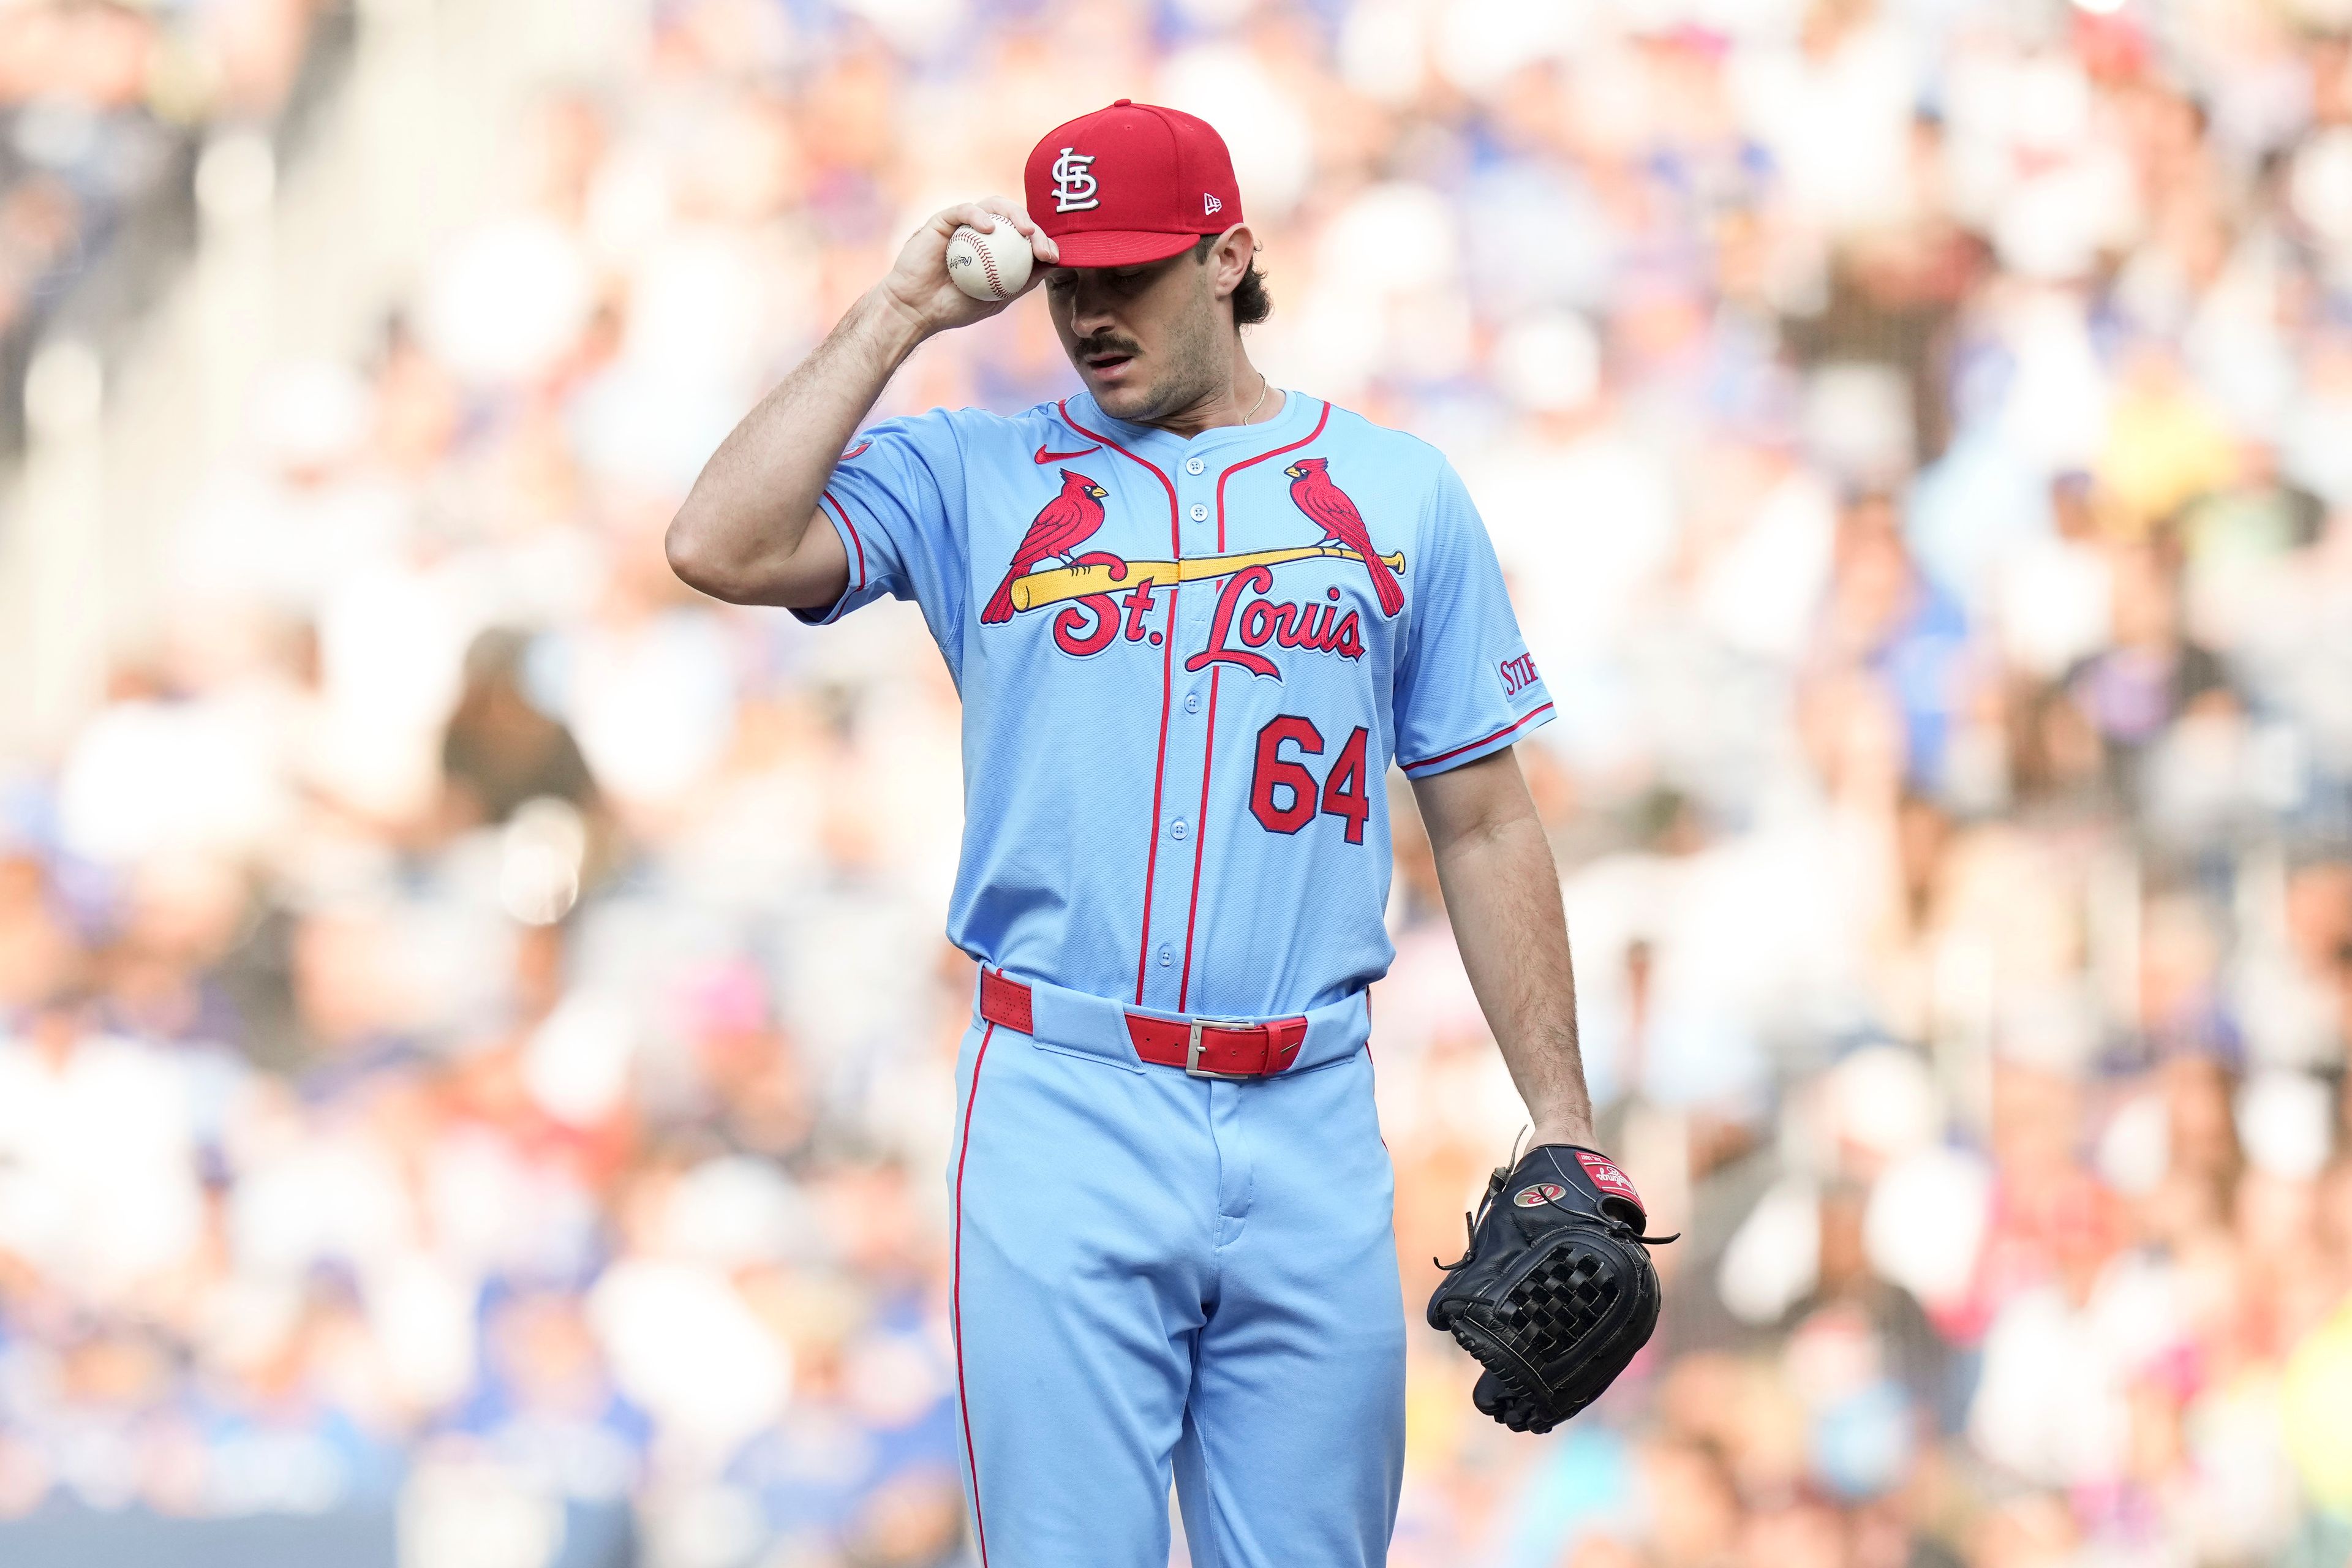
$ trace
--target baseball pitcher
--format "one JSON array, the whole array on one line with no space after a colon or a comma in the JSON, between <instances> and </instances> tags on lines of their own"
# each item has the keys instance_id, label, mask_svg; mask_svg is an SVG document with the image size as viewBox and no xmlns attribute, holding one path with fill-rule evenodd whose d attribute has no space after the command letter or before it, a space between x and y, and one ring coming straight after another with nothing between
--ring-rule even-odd
<instances>
[{"instance_id":1,"label":"baseball pitcher","mask_svg":"<svg viewBox=\"0 0 2352 1568\"><path fill-rule=\"evenodd\" d=\"M1387 969L1391 763L1412 783L1465 968L1534 1124L1528 1155L1496 1178L1427 1316L1483 1362L1478 1407L1516 1428L1543 1430L1594 1398L1647 1338L1659 1305L1638 1195L1592 1142L1557 872L1511 748L1551 713L1483 526L1459 479L1433 447L1264 377L1241 336L1269 307L1225 144L1202 120L1126 100L1050 132L1026 160L1024 205L992 200L940 212L908 240L892 269L718 448L669 529L668 557L685 582L729 602L780 605L823 625L885 595L916 601L961 692L966 826L948 934L980 963L948 1174L953 1217L952 1325L974 1538L992 1568L1164 1568L1171 1473L1196 1563L1228 1568L1355 1568L1385 1561L1402 1469L1404 1330L1391 1226L1392 1173L1375 1119L1366 988ZM943 409L858 428L891 375L923 340L1006 309L950 281L948 246L961 228L1021 242L1084 393L1011 416Z\"/></svg>"}]
</instances>

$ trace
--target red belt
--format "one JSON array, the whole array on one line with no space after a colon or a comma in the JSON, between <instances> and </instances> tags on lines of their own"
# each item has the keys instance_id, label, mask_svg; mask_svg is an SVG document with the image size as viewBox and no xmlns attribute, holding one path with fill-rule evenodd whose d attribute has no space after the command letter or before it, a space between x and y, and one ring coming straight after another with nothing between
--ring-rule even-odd
<instances>
[{"instance_id":1,"label":"red belt","mask_svg":"<svg viewBox=\"0 0 2352 1568\"><path fill-rule=\"evenodd\" d=\"M1128 1011L1125 1015L1126 1030L1138 1056L1145 1062L1179 1068L1196 1077L1241 1079L1268 1076L1290 1068L1305 1040L1308 1022L1303 1016L1261 1022L1161 1019ZM1024 984L983 966L980 989L980 1015L986 1021L1026 1034L1033 1033L1031 988Z\"/></svg>"}]
</instances>

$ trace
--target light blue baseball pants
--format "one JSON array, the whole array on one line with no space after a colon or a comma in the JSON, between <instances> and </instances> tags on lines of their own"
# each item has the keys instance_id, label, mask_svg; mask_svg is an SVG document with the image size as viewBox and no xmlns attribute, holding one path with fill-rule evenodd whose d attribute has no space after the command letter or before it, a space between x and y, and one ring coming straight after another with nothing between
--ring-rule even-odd
<instances>
[{"instance_id":1,"label":"light blue baseball pants","mask_svg":"<svg viewBox=\"0 0 2352 1568\"><path fill-rule=\"evenodd\" d=\"M1374 1112L1371 1062L1360 1041L1311 1044L1290 1072L1249 1081L1206 1080L1138 1060L1093 1029L1087 1045L1063 1046L1041 1007L1035 1037L976 1019L962 1043L958 1069L959 1121L947 1170L954 1224L951 1310L973 1525L985 1568L1166 1568L1171 1547L1167 1499L1172 1473L1194 1568L1371 1568L1384 1563L1397 1506L1403 1449L1403 1320L1392 1232L1392 1175Z\"/></svg>"}]
</instances>

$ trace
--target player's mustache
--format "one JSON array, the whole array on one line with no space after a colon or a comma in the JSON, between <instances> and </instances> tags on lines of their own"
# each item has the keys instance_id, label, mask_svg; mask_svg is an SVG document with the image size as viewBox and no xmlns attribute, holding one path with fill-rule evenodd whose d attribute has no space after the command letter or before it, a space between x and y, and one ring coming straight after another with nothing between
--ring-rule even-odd
<instances>
[{"instance_id":1,"label":"player's mustache","mask_svg":"<svg viewBox=\"0 0 2352 1568\"><path fill-rule=\"evenodd\" d=\"M1134 357L1140 353L1139 345L1128 341L1108 336L1099 336L1081 341L1076 347L1076 355L1082 359L1107 354L1120 354Z\"/></svg>"}]
</instances>

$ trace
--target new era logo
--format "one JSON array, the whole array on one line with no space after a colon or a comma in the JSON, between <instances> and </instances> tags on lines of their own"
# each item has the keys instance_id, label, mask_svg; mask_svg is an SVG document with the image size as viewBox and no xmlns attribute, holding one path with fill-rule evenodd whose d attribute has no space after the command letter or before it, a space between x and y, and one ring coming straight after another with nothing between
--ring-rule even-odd
<instances>
[{"instance_id":1,"label":"new era logo","mask_svg":"<svg viewBox=\"0 0 2352 1568\"><path fill-rule=\"evenodd\" d=\"M1204 193L1204 216L1212 216L1222 210L1223 204L1219 198L1213 194Z\"/></svg>"}]
</instances>

